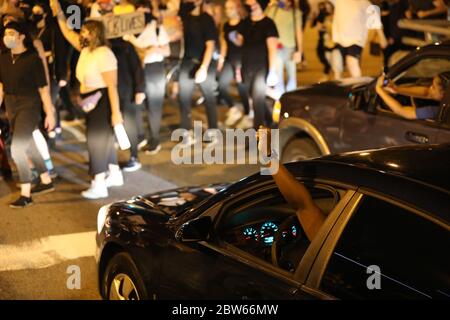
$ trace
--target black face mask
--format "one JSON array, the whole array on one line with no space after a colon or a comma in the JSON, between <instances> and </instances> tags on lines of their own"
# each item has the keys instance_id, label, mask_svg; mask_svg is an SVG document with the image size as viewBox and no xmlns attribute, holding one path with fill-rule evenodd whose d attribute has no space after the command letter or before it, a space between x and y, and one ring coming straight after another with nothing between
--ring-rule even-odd
<instances>
[{"instance_id":1,"label":"black face mask","mask_svg":"<svg viewBox=\"0 0 450 320\"><path fill-rule=\"evenodd\" d=\"M196 7L194 3L192 2L186 2L185 1L184 6L188 12L192 12Z\"/></svg>"},{"instance_id":2,"label":"black face mask","mask_svg":"<svg viewBox=\"0 0 450 320\"><path fill-rule=\"evenodd\" d=\"M43 14L33 14L32 16L31 14L30 20L35 24L39 23L43 18Z\"/></svg>"},{"instance_id":3,"label":"black face mask","mask_svg":"<svg viewBox=\"0 0 450 320\"><path fill-rule=\"evenodd\" d=\"M80 44L81 48L85 48L89 47L90 43L89 39L80 36Z\"/></svg>"}]
</instances>

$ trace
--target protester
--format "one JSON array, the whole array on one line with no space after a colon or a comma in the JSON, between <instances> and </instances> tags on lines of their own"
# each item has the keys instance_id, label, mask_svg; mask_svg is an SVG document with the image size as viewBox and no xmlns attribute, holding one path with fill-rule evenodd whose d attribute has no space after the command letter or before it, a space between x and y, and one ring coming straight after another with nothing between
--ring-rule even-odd
<instances>
[{"instance_id":1,"label":"protester","mask_svg":"<svg viewBox=\"0 0 450 320\"><path fill-rule=\"evenodd\" d=\"M220 49L220 57L218 62L219 80L219 95L230 108L227 113L225 123L226 127L232 127L240 121L244 115L248 115L250 111L248 90L243 83L241 74L242 62L242 49L231 40L233 36L239 29L246 15L245 11L241 4L240 0L229 0L225 2L225 14L228 20L224 25L221 33L220 40L221 44ZM243 106L243 110L236 104L230 93L230 87L233 80L235 80L240 98Z\"/></svg>"},{"instance_id":2,"label":"protester","mask_svg":"<svg viewBox=\"0 0 450 320\"><path fill-rule=\"evenodd\" d=\"M447 10L448 12L447 6L444 0L408 0L409 4L409 7L405 14L407 19L447 19Z\"/></svg>"},{"instance_id":3,"label":"protester","mask_svg":"<svg viewBox=\"0 0 450 320\"><path fill-rule=\"evenodd\" d=\"M387 42L383 31L379 13L376 8L367 0L336 0L333 22L333 41L339 45L343 56L345 60L345 64L350 74L350 77L361 77L362 73L360 64L362 51L366 43L369 29L376 30L379 40L381 48L386 48ZM338 79L342 75L337 75Z\"/></svg>"},{"instance_id":4,"label":"protester","mask_svg":"<svg viewBox=\"0 0 450 320\"><path fill-rule=\"evenodd\" d=\"M148 120L150 127L151 134L148 145L144 149L145 153L152 155L156 154L161 150L160 137L160 129L162 118L162 112L165 94L166 85L164 61L165 57L170 56L169 37L162 23L162 17L158 7L158 1L152 1L152 6L150 19L141 34L137 37L129 34L123 38L131 42L135 47L145 50L143 61L145 70L146 91L148 114Z\"/></svg>"},{"instance_id":5,"label":"protester","mask_svg":"<svg viewBox=\"0 0 450 320\"><path fill-rule=\"evenodd\" d=\"M185 0L181 3L179 13L183 23L185 49L180 68L179 81L180 85L179 92L179 99L181 115L181 128L188 130L183 141L187 145L193 144L195 141L193 137L192 126L191 101L195 84L198 84L205 100L205 104L209 129L217 129L217 112L216 99L214 94L215 86L216 66L212 63L213 55L218 39L218 31L215 25L213 18L202 10L202 6L203 0ZM211 137L211 141L215 141L214 137Z\"/></svg>"},{"instance_id":6,"label":"protester","mask_svg":"<svg viewBox=\"0 0 450 320\"><path fill-rule=\"evenodd\" d=\"M439 102L443 99L445 91L445 85L446 79L440 75L435 76L431 85L427 87L423 86L406 87L404 88L396 86L389 82L389 86L385 87L385 76L383 75L378 78L376 86L376 92L387 106L396 114L407 119L436 119L440 109L439 105L432 106L418 107L414 105L410 106L404 106L394 98L389 93L405 95L412 97L437 101Z\"/></svg>"},{"instance_id":7,"label":"protester","mask_svg":"<svg viewBox=\"0 0 450 320\"><path fill-rule=\"evenodd\" d=\"M297 8L295 0L279 0L269 5L265 12L267 16L273 20L279 34L279 40L277 54L277 60L276 65L279 81L275 88L275 98L279 99L284 92L291 91L297 88L297 64L301 62L303 51L302 12ZM284 80L284 72L286 69L286 84Z\"/></svg>"},{"instance_id":8,"label":"protester","mask_svg":"<svg viewBox=\"0 0 450 320\"><path fill-rule=\"evenodd\" d=\"M82 196L89 199L104 198L108 196L108 187L123 185L123 177L117 162L117 155L114 146L114 137L112 127L122 123L123 121L119 103L119 97L117 85L117 60L108 45L105 35L105 28L102 22L96 21L89 21L85 22L79 34L68 28L65 16L57 0L51 0L53 14L57 17L60 28L66 38L75 49L81 52L76 69L76 76L80 83L80 92L83 99L82 103L86 112L87 142L89 157L89 171L93 178L90 189L82 192ZM109 170L109 176L105 175Z\"/></svg>"},{"instance_id":9,"label":"protester","mask_svg":"<svg viewBox=\"0 0 450 320\"><path fill-rule=\"evenodd\" d=\"M11 148L12 157L18 169L21 186L21 196L9 206L13 208L22 208L34 204L30 194L36 194L53 191L54 187L44 162L38 151L32 135L39 122L42 102L45 112L45 126L46 130L52 130L55 124L54 109L51 100L49 87L42 62L34 49L33 42L24 22L9 22L5 27L3 42L9 50L0 55L0 105L4 98L8 117L13 133ZM31 172L29 164L29 156L40 175L40 182L31 189Z\"/></svg>"},{"instance_id":10,"label":"protester","mask_svg":"<svg viewBox=\"0 0 450 320\"><path fill-rule=\"evenodd\" d=\"M264 12L269 2L265 0L246 0L245 4L250 16L242 24L238 33L233 41L238 45L242 45L243 50L242 65L242 76L245 84L249 89L249 94L252 100L252 104L254 111L254 128L259 128L260 125L264 125L269 126L271 122L271 114L266 102L266 94L267 86L274 87L279 81L276 70L276 59L278 39L278 34L277 29L273 21L269 18L265 16Z\"/></svg>"}]
</instances>

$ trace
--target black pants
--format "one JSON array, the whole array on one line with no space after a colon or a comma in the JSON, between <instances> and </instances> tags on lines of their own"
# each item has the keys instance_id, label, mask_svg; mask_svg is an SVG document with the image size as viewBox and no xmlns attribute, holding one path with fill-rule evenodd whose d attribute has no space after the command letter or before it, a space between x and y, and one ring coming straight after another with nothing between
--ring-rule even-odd
<instances>
[{"instance_id":1,"label":"black pants","mask_svg":"<svg viewBox=\"0 0 450 320\"><path fill-rule=\"evenodd\" d=\"M20 183L24 184L32 182L32 176L28 160L31 159L36 170L41 174L47 171L45 163L36 146L32 133L38 126L40 121L41 107L41 101L39 96L32 96L28 97L22 96L5 95L5 103L13 134L11 146L11 155L17 167L19 175Z\"/></svg>"},{"instance_id":2,"label":"black pants","mask_svg":"<svg viewBox=\"0 0 450 320\"><path fill-rule=\"evenodd\" d=\"M195 86L195 81L194 76L200 65L190 60L184 59L181 64L179 78L179 98L181 117L181 122L180 127L188 130L192 129L192 118L191 109L192 97ZM217 112L216 99L214 94L215 86L216 65L212 62L209 67L207 79L202 83L199 86L204 97L209 128L217 128Z\"/></svg>"},{"instance_id":3,"label":"black pants","mask_svg":"<svg viewBox=\"0 0 450 320\"><path fill-rule=\"evenodd\" d=\"M97 174L103 173L108 171L109 164L117 165L118 164L116 151L114 145L114 135L111 120L111 109L107 89L98 89L102 92L102 97L95 108L86 115L87 139L87 146L89 157L89 172L93 177ZM94 93L95 91L90 93L81 95L82 99Z\"/></svg>"},{"instance_id":4,"label":"black pants","mask_svg":"<svg viewBox=\"0 0 450 320\"><path fill-rule=\"evenodd\" d=\"M316 50L317 55L320 61L324 67L324 74L328 74L330 72L331 68L331 66L327 58L326 57L326 49L324 43L324 32L320 32L319 34L319 38L318 43Z\"/></svg>"},{"instance_id":5,"label":"black pants","mask_svg":"<svg viewBox=\"0 0 450 320\"><path fill-rule=\"evenodd\" d=\"M162 112L165 93L165 88L166 84L164 62L156 62L154 63L146 64L145 67L146 92L148 113L148 123L149 121L151 135L149 141L150 148L155 148L160 142L160 131L162 116Z\"/></svg>"},{"instance_id":6,"label":"black pants","mask_svg":"<svg viewBox=\"0 0 450 320\"><path fill-rule=\"evenodd\" d=\"M243 68L243 77L244 83L249 90L249 94L253 101L253 106L255 115L254 120L254 128L258 129L261 124L268 127L271 125L271 113L266 102L266 78L267 72L265 68L250 67L252 68Z\"/></svg>"},{"instance_id":7,"label":"black pants","mask_svg":"<svg viewBox=\"0 0 450 320\"><path fill-rule=\"evenodd\" d=\"M223 98L227 105L230 107L234 106L234 102L229 92L230 86L232 81L235 77L235 67L230 61L226 61L221 72L219 76L219 93L221 98ZM245 114L249 114L249 106L248 91L244 84L245 83L237 83L238 90L244 109Z\"/></svg>"}]
</instances>

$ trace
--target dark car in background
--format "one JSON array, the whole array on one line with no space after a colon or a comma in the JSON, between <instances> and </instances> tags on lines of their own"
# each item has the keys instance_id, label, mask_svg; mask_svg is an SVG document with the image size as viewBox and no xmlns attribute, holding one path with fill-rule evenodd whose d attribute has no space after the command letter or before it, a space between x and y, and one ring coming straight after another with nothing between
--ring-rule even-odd
<instances>
[{"instance_id":1,"label":"dark car in background","mask_svg":"<svg viewBox=\"0 0 450 320\"><path fill-rule=\"evenodd\" d=\"M311 243L306 236L295 212L280 193L271 176L256 174L233 184L183 188L149 195L139 196L102 207L98 215L97 253L99 289L104 299L401 299L450 299L450 162L450 144L442 145L396 147L377 150L356 152L291 163L286 166L294 176L306 186L315 202L328 217ZM370 276L379 277L378 288L368 285Z\"/></svg>"},{"instance_id":2,"label":"dark car in background","mask_svg":"<svg viewBox=\"0 0 450 320\"><path fill-rule=\"evenodd\" d=\"M450 88L448 87L444 98L440 105L441 109L438 118L434 120L407 120L395 114L381 102L375 91L376 78L361 78L320 83L284 94L274 110L274 119L279 122L281 155L283 162L305 159L322 155L358 150L412 144L426 144L450 142ZM416 49L391 67L385 76L399 86L418 85L430 85L434 76L439 74L450 75L450 42L444 42ZM429 106L440 103L398 95L396 98L405 105Z\"/></svg>"}]
</instances>

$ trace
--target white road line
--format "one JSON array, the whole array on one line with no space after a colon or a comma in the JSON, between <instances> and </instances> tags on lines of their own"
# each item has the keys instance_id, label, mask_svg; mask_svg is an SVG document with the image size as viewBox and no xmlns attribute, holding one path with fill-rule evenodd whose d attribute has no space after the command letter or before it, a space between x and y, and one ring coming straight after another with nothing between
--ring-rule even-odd
<instances>
[{"instance_id":1,"label":"white road line","mask_svg":"<svg viewBox=\"0 0 450 320\"><path fill-rule=\"evenodd\" d=\"M69 260L73 260L79 258L95 256L96 246L95 237L96 231L51 236L34 240L29 242L25 242L17 245L0 245L0 272L33 269L39 269L49 267L63 262Z\"/></svg>"}]
</instances>

